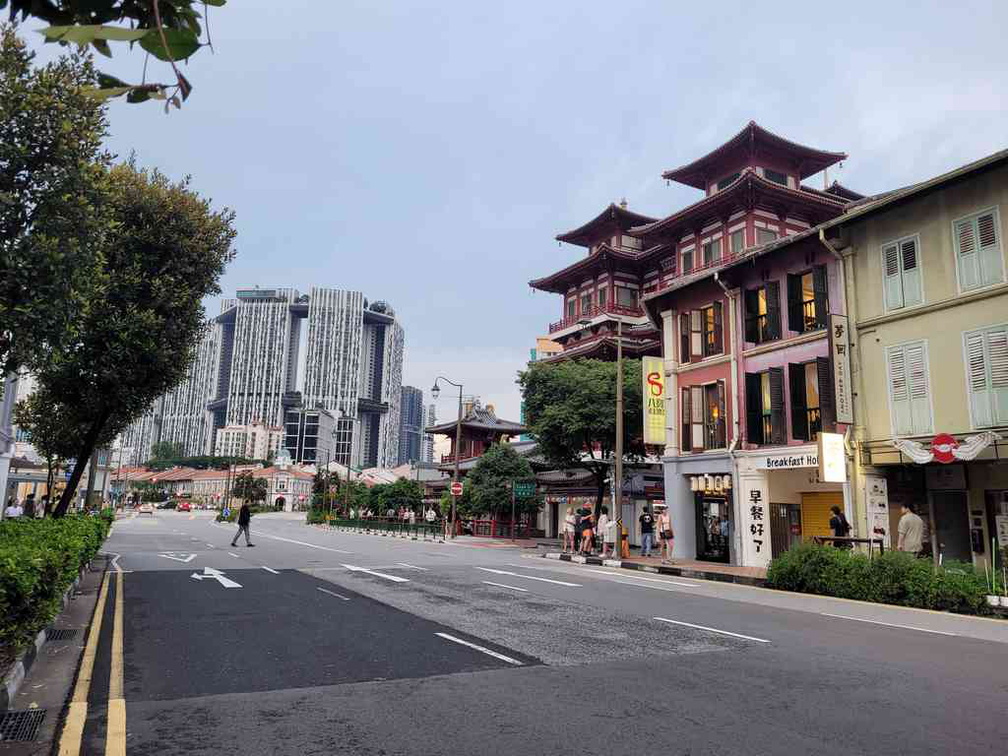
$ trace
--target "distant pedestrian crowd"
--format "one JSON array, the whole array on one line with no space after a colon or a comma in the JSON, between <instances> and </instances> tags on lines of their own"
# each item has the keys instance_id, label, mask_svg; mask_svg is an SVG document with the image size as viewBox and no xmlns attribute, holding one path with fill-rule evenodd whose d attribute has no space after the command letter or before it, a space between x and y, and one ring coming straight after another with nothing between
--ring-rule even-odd
<instances>
[{"instance_id":1,"label":"distant pedestrian crowd","mask_svg":"<svg viewBox=\"0 0 1008 756\"><path fill-rule=\"evenodd\" d=\"M629 558L628 532L619 518L610 517L608 507L602 506L597 517L591 509L570 507L566 511L563 524L563 552L585 555L598 555L604 558ZM674 530L668 509L663 505L654 505L654 512L647 508L638 518L641 543L640 556L649 558L656 549L660 552L662 563L668 564L672 563L674 544Z\"/></svg>"}]
</instances>

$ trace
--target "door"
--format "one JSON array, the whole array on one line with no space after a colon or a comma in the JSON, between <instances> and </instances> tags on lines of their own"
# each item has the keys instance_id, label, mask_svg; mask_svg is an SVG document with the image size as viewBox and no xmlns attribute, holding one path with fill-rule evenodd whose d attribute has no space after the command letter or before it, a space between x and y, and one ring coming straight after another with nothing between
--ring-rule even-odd
<instances>
[{"instance_id":1,"label":"door","mask_svg":"<svg viewBox=\"0 0 1008 756\"><path fill-rule=\"evenodd\" d=\"M776 557L800 542L802 533L801 526L801 506L796 504L788 504L770 503L770 519L772 556Z\"/></svg>"},{"instance_id":2,"label":"door","mask_svg":"<svg viewBox=\"0 0 1008 756\"><path fill-rule=\"evenodd\" d=\"M558 538L560 534L559 527L559 503L556 501L550 501L549 532L548 537L553 538Z\"/></svg>"},{"instance_id":3,"label":"door","mask_svg":"<svg viewBox=\"0 0 1008 756\"><path fill-rule=\"evenodd\" d=\"M729 507L725 498L717 497L697 496L696 534L697 538L697 558L703 560L727 563L729 559Z\"/></svg>"},{"instance_id":4,"label":"door","mask_svg":"<svg viewBox=\"0 0 1008 756\"><path fill-rule=\"evenodd\" d=\"M833 492L803 493L801 507L801 527L803 539L808 543L815 536L830 537L832 533L829 526L829 522L832 516L831 507L836 506L843 512L843 495L841 491Z\"/></svg>"},{"instance_id":5,"label":"door","mask_svg":"<svg viewBox=\"0 0 1008 756\"><path fill-rule=\"evenodd\" d=\"M972 557L966 491L933 491L931 494L939 552L943 561L955 560L971 563Z\"/></svg>"}]
</instances>

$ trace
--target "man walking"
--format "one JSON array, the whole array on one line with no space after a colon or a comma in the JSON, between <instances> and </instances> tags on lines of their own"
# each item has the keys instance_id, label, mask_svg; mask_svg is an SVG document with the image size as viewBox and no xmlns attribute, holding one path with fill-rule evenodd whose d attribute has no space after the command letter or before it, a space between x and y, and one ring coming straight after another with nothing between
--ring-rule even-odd
<instances>
[{"instance_id":1,"label":"man walking","mask_svg":"<svg viewBox=\"0 0 1008 756\"><path fill-rule=\"evenodd\" d=\"M238 523L239 529L231 543L231 547L236 547L238 538L244 532L247 547L252 547L255 545L250 542L250 532L249 528L251 515L250 509L247 502L243 502L238 513Z\"/></svg>"},{"instance_id":2,"label":"man walking","mask_svg":"<svg viewBox=\"0 0 1008 756\"><path fill-rule=\"evenodd\" d=\"M654 544L654 519L649 510L645 509L639 518L641 538L641 548L640 557L649 557Z\"/></svg>"},{"instance_id":3,"label":"man walking","mask_svg":"<svg viewBox=\"0 0 1008 756\"><path fill-rule=\"evenodd\" d=\"M908 552L918 557L923 549L922 537L923 531L923 521L914 511L912 504L904 503L901 509L902 513L898 526L898 550Z\"/></svg>"}]
</instances>

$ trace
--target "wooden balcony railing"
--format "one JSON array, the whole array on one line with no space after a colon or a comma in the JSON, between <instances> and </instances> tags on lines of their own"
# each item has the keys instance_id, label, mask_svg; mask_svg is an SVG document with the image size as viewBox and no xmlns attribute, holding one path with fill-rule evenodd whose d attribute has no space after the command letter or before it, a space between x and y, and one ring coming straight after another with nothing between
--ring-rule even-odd
<instances>
[{"instance_id":1,"label":"wooden balcony railing","mask_svg":"<svg viewBox=\"0 0 1008 756\"><path fill-rule=\"evenodd\" d=\"M581 319L593 318L599 315L607 314L631 317L644 317L643 308L639 305L624 305L611 302L604 305L591 305L585 310L580 313L550 324L548 332L553 333L570 327L577 324Z\"/></svg>"}]
</instances>

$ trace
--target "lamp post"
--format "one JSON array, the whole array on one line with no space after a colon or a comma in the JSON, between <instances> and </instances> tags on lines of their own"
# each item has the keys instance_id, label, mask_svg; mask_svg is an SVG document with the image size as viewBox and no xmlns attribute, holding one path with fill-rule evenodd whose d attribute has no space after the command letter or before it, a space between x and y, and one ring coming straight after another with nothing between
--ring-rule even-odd
<instances>
[{"instance_id":1,"label":"lamp post","mask_svg":"<svg viewBox=\"0 0 1008 756\"><path fill-rule=\"evenodd\" d=\"M350 425L350 440L348 445L346 466L347 474L344 499L344 505L345 509L349 510L350 481L352 468L353 426L356 418L348 413L344 407L340 409L341 414L340 419L343 421L349 421ZM358 503L356 510L357 529L360 530L360 506Z\"/></svg>"},{"instance_id":2,"label":"lamp post","mask_svg":"<svg viewBox=\"0 0 1008 756\"><path fill-rule=\"evenodd\" d=\"M462 422L463 418L462 384L456 383L442 376L438 376L430 392L436 401L440 392L438 381L442 380L449 384L458 388L458 413L456 427L456 435L454 449L454 468L452 482L457 482L459 477L459 464ZM452 499L450 524L452 540L456 537L456 498L453 494Z\"/></svg>"}]
</instances>

